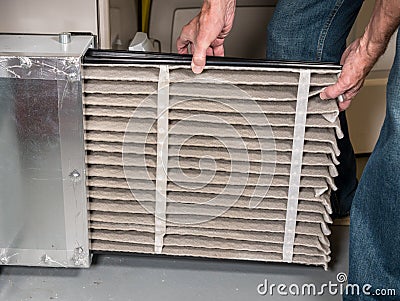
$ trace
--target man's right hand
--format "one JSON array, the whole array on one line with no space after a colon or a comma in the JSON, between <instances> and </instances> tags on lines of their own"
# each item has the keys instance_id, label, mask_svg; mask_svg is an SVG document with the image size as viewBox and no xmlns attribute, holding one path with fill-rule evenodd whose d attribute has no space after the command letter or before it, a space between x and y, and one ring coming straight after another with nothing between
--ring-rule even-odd
<instances>
[{"instance_id":1,"label":"man's right hand","mask_svg":"<svg viewBox=\"0 0 400 301\"><path fill-rule=\"evenodd\" d=\"M177 49L180 54L187 54L191 51L193 55L192 64L192 69L194 73L198 74L203 71L206 61L206 56L224 56L224 40L232 29L235 11L236 0L204 0L204 2L200 13L183 28L180 36L177 41Z\"/></svg>"}]
</instances>

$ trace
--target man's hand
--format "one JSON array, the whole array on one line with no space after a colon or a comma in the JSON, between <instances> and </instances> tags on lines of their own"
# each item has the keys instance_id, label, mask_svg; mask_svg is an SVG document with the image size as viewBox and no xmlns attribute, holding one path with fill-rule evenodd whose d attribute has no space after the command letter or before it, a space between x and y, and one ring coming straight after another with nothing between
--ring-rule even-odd
<instances>
[{"instance_id":1,"label":"man's hand","mask_svg":"<svg viewBox=\"0 0 400 301\"><path fill-rule=\"evenodd\" d=\"M352 99L358 94L364 83L366 77L376 62L380 55L380 53L369 54L364 45L362 39L358 39L349 46L343 54L340 62L343 67L340 75L336 84L333 85L326 88L320 95L321 99L334 99L342 95L343 101L338 103L340 111L346 110L350 105Z\"/></svg>"},{"instance_id":2,"label":"man's hand","mask_svg":"<svg viewBox=\"0 0 400 301\"><path fill-rule=\"evenodd\" d=\"M233 25L234 16L235 12L236 0L205 0L200 13L191 21L187 25L183 27L181 34L177 41L177 49L180 54L187 54L191 51L193 55L192 64L192 69L194 73L198 74L203 71L206 61L206 55L224 56L224 48L223 44L225 39L231 30Z\"/></svg>"},{"instance_id":3,"label":"man's hand","mask_svg":"<svg viewBox=\"0 0 400 301\"><path fill-rule=\"evenodd\" d=\"M363 85L366 77L378 59L385 51L391 37L400 23L400 0L376 0L373 14L363 36L355 41L347 48L342 57L341 62L343 66L342 71L336 84L326 88L319 96L323 99L333 99L343 95L343 101L339 103L339 109L344 110L348 108L352 99L355 97Z\"/></svg>"}]
</instances>

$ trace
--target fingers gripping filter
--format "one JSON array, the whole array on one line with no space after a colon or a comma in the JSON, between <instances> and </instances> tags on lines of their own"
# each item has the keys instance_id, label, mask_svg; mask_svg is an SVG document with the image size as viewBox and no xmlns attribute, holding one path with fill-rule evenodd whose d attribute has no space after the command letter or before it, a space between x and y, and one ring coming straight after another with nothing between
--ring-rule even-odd
<instances>
[{"instance_id":1,"label":"fingers gripping filter","mask_svg":"<svg viewBox=\"0 0 400 301\"><path fill-rule=\"evenodd\" d=\"M85 131L92 249L96 250L254 260L319 265L327 267L330 251L328 236L331 210L329 196L334 187L333 178L337 173L336 167L338 151L335 134L340 134L337 104L333 101L323 101L317 96L324 87L334 82L340 68L330 65L289 64L221 59L210 60L205 71L196 77L190 70L190 58L178 56L124 53L90 52L85 59L84 77Z\"/></svg>"}]
</instances>

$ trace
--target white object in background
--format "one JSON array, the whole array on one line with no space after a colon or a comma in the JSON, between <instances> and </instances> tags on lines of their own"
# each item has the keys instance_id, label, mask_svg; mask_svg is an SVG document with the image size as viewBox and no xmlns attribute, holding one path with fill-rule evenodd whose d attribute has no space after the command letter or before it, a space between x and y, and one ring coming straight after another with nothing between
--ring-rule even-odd
<instances>
[{"instance_id":1,"label":"white object in background","mask_svg":"<svg viewBox=\"0 0 400 301\"><path fill-rule=\"evenodd\" d=\"M159 48L156 41L148 38L147 34L143 32L137 32L134 38L131 42L129 46L129 50L132 51L141 51L154 52L158 52Z\"/></svg>"}]
</instances>

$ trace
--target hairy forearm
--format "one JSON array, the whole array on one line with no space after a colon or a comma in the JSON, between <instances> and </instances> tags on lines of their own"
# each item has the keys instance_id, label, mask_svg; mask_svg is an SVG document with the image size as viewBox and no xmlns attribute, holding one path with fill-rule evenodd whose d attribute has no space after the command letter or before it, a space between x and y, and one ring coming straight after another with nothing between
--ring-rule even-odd
<instances>
[{"instance_id":1,"label":"hairy forearm","mask_svg":"<svg viewBox=\"0 0 400 301\"><path fill-rule=\"evenodd\" d=\"M400 23L400 0L376 0L374 10L372 16L363 36L361 38L360 42L369 57L374 61L382 55L386 49L391 37L399 25Z\"/></svg>"},{"instance_id":2,"label":"hairy forearm","mask_svg":"<svg viewBox=\"0 0 400 301\"><path fill-rule=\"evenodd\" d=\"M221 33L217 36L220 37L225 38L232 28L236 5L236 0L204 0L203 5L201 9L200 19L200 23L205 24L210 24L221 22L224 23L218 25L223 27ZM227 24L229 24L228 26L222 26ZM224 18L215 17L220 16Z\"/></svg>"},{"instance_id":3,"label":"hairy forearm","mask_svg":"<svg viewBox=\"0 0 400 301\"><path fill-rule=\"evenodd\" d=\"M392 35L400 23L400 0L376 0L373 13L365 32L361 38L357 39L351 44L347 48L342 56L341 63L343 65L341 74L338 79L337 83L326 88L319 96L323 99L333 99L342 96L342 100L339 104L339 109L344 110L348 108L352 100L358 93L362 87L367 76L380 56L384 53Z\"/></svg>"}]
</instances>

